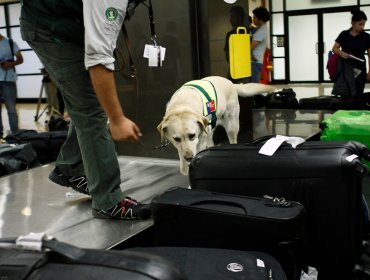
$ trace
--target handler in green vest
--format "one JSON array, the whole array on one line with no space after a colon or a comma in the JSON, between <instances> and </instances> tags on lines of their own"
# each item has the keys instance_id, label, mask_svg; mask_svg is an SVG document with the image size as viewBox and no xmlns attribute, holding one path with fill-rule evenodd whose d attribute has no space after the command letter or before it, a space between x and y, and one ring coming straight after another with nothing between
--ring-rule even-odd
<instances>
[{"instance_id":1,"label":"handler in green vest","mask_svg":"<svg viewBox=\"0 0 370 280\"><path fill-rule=\"evenodd\" d=\"M62 93L66 108L71 118L67 139L61 150L49 179L55 183L91 195L93 216L99 218L130 219L147 219L150 215L149 205L140 203L133 199L124 196L120 188L120 170L113 140L138 142L141 135L139 127L124 115L117 94L113 72L114 68L113 52L127 9L129 0L23 0L21 15L21 36L34 50ZM110 122L108 131L107 120Z\"/></svg>"}]
</instances>

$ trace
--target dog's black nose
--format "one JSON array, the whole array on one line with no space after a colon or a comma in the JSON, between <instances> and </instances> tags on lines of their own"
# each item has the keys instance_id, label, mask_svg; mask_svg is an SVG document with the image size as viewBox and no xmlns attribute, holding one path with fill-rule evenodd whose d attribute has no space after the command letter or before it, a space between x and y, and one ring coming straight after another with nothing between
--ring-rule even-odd
<instances>
[{"instance_id":1,"label":"dog's black nose","mask_svg":"<svg viewBox=\"0 0 370 280\"><path fill-rule=\"evenodd\" d=\"M189 162L191 161L193 157L185 157L185 159L188 163Z\"/></svg>"}]
</instances>

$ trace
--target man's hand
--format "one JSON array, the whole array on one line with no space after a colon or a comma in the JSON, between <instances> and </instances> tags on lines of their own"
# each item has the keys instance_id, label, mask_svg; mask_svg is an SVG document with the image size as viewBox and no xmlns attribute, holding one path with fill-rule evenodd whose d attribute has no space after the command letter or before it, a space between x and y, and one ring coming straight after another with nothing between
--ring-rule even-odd
<instances>
[{"instance_id":1,"label":"man's hand","mask_svg":"<svg viewBox=\"0 0 370 280\"><path fill-rule=\"evenodd\" d=\"M133 142L139 142L139 138L141 134L139 127L133 122L129 119L125 117L123 117L115 121L110 120L110 132L112 136L113 139L117 141L123 141L127 140Z\"/></svg>"}]
</instances>

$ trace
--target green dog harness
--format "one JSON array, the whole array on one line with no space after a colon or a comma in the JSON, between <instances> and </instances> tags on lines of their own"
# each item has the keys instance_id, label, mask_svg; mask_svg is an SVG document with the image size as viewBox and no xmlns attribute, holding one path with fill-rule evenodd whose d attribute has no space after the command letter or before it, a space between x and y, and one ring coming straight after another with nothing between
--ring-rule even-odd
<instances>
[{"instance_id":1,"label":"green dog harness","mask_svg":"<svg viewBox=\"0 0 370 280\"><path fill-rule=\"evenodd\" d=\"M211 123L212 128L214 128L216 124L217 119L216 114L218 101L217 100L217 94L214 86L210 81L204 80L195 80L186 83L186 84L182 85L186 87L191 87L198 91L203 101L203 114L209 119L209 123Z\"/></svg>"}]
</instances>

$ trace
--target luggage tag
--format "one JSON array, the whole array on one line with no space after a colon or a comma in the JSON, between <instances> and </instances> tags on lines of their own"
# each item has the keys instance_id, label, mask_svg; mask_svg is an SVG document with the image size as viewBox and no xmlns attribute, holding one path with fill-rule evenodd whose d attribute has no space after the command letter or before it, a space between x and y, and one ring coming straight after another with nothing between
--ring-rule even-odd
<instances>
[{"instance_id":1,"label":"luggage tag","mask_svg":"<svg viewBox=\"0 0 370 280\"><path fill-rule=\"evenodd\" d=\"M143 58L148 58L148 66L151 67L161 67L165 57L166 48L156 45L150 45L146 44L144 50Z\"/></svg>"},{"instance_id":2,"label":"luggage tag","mask_svg":"<svg viewBox=\"0 0 370 280\"><path fill-rule=\"evenodd\" d=\"M346 160L349 162L351 162L355 159L359 157L357 156L359 155L353 154L347 157L346 156Z\"/></svg>"},{"instance_id":3,"label":"luggage tag","mask_svg":"<svg viewBox=\"0 0 370 280\"><path fill-rule=\"evenodd\" d=\"M276 135L276 137L270 139L263 145L259 151L260 154L263 154L268 156L272 156L283 143L286 142L291 145L294 149L300 144L306 141L302 138L298 137L291 137L279 135Z\"/></svg>"}]
</instances>

